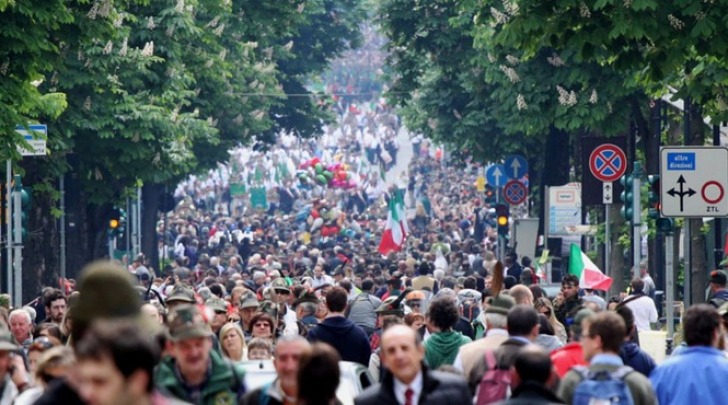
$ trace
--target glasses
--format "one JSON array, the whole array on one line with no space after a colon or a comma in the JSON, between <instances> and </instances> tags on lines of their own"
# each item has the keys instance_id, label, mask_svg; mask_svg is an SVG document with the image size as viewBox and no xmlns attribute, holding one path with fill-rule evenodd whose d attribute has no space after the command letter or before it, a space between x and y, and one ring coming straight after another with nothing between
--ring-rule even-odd
<instances>
[{"instance_id":1,"label":"glasses","mask_svg":"<svg viewBox=\"0 0 728 405\"><path fill-rule=\"evenodd\" d=\"M215 310L215 312L214 310L215 314L225 314L228 312L224 310Z\"/></svg>"}]
</instances>

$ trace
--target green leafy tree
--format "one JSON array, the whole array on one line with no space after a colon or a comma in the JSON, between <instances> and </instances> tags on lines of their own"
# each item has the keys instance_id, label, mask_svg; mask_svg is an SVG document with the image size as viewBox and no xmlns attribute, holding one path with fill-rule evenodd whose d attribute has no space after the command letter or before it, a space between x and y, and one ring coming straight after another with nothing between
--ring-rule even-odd
<instances>
[{"instance_id":1,"label":"green leafy tree","mask_svg":"<svg viewBox=\"0 0 728 405\"><path fill-rule=\"evenodd\" d=\"M47 40L64 25L71 21L72 17L64 1L52 0L41 2L29 0L0 0L0 64L0 140L0 159L17 158L16 147L23 142L22 137L15 133L15 126L36 123L40 115L56 117L66 108L66 101L63 94L43 91L36 86L53 67L53 57L58 51L57 44Z\"/></svg>"}]
</instances>

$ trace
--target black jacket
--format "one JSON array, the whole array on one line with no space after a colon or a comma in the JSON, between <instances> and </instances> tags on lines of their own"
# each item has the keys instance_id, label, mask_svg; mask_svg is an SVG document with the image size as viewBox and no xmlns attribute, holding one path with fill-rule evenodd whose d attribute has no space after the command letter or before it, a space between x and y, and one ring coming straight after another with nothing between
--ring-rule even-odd
<instances>
[{"instance_id":1,"label":"black jacket","mask_svg":"<svg viewBox=\"0 0 728 405\"><path fill-rule=\"evenodd\" d=\"M308 332L307 339L312 342L321 341L327 343L332 346L337 350L343 361L357 362L368 368L371 349L367 333L362 328L346 318L342 316L338 316L325 319L320 323Z\"/></svg>"},{"instance_id":2,"label":"black jacket","mask_svg":"<svg viewBox=\"0 0 728 405\"><path fill-rule=\"evenodd\" d=\"M497 405L551 405L564 404L564 402L544 386L534 382L525 382L520 385L514 390L510 399L497 403Z\"/></svg>"},{"instance_id":3,"label":"black jacket","mask_svg":"<svg viewBox=\"0 0 728 405\"><path fill-rule=\"evenodd\" d=\"M423 364L423 388L418 405L466 405L472 403L472 399L464 379L456 374L434 371L430 371ZM399 405L394 393L394 378L391 373L387 373L381 384L377 384L368 388L354 400L355 405Z\"/></svg>"}]
</instances>

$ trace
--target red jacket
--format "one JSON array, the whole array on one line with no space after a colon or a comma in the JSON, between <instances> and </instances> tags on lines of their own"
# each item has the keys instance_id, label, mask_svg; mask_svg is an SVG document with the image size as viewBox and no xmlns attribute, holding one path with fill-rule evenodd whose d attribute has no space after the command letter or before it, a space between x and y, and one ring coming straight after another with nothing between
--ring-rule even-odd
<instances>
[{"instance_id":1,"label":"red jacket","mask_svg":"<svg viewBox=\"0 0 728 405\"><path fill-rule=\"evenodd\" d=\"M566 373L574 366L579 365L588 365L584 358L583 350L579 342L572 342L559 349L552 352L550 356L559 377L563 378Z\"/></svg>"}]
</instances>

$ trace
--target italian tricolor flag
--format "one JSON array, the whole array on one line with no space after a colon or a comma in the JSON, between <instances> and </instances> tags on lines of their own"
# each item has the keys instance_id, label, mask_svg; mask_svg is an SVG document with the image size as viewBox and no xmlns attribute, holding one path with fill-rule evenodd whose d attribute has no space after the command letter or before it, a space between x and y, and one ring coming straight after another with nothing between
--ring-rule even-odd
<instances>
[{"instance_id":1,"label":"italian tricolor flag","mask_svg":"<svg viewBox=\"0 0 728 405\"><path fill-rule=\"evenodd\" d=\"M386 226L378 249L381 254L385 255L393 251L397 251L401 250L409 230L406 222L403 199L402 195L399 191L395 191L389 203L389 209Z\"/></svg>"},{"instance_id":2,"label":"italian tricolor flag","mask_svg":"<svg viewBox=\"0 0 728 405\"><path fill-rule=\"evenodd\" d=\"M612 278L605 275L602 272L576 244L572 243L570 248L569 267L569 273L574 275L579 278L579 287L583 289L591 289L607 291L611 286L612 282Z\"/></svg>"}]
</instances>

